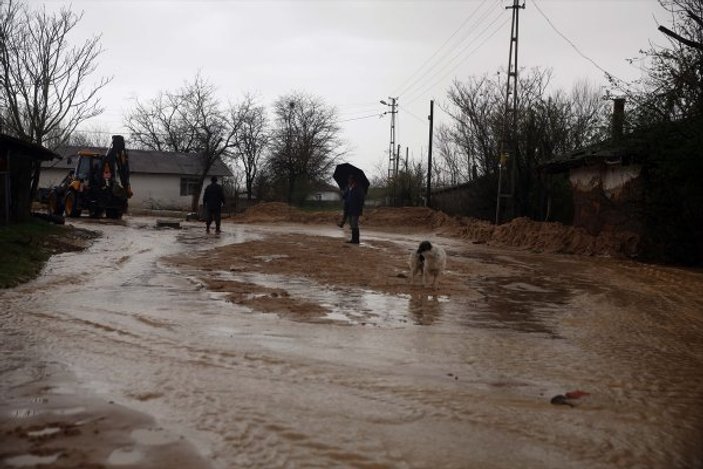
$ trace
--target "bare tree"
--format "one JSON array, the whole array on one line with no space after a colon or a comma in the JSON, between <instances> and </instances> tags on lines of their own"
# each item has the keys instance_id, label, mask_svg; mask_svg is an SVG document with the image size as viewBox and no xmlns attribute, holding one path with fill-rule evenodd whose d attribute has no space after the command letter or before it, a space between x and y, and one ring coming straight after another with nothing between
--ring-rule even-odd
<instances>
[{"instance_id":1,"label":"bare tree","mask_svg":"<svg viewBox=\"0 0 703 469\"><path fill-rule=\"evenodd\" d=\"M107 78L89 81L97 67L97 59L102 52L99 34L74 47L70 45L69 36L82 18L82 14L77 14L66 8L54 13L47 12L45 8L33 10L23 3L9 0L0 2L0 115L2 131L26 141L36 143L54 149L63 144L80 123L100 114L103 110L99 105L98 92L111 80ZM39 162L33 167L32 197L36 192L41 168Z\"/></svg>"},{"instance_id":2,"label":"bare tree","mask_svg":"<svg viewBox=\"0 0 703 469\"><path fill-rule=\"evenodd\" d=\"M478 167L473 154L468 149L463 149L454 138L453 128L445 124L443 124L438 127L436 134L436 150L438 157L433 160L433 178L436 187L447 186L453 186L471 181L478 176Z\"/></svg>"},{"instance_id":3,"label":"bare tree","mask_svg":"<svg viewBox=\"0 0 703 469\"><path fill-rule=\"evenodd\" d=\"M262 163L263 155L269 142L269 131L265 108L256 104L255 99L247 93L242 101L235 107L236 120L241 123L235 137L235 148L236 155L243 167L245 188L248 200L252 200L253 187Z\"/></svg>"},{"instance_id":4,"label":"bare tree","mask_svg":"<svg viewBox=\"0 0 703 469\"><path fill-rule=\"evenodd\" d=\"M569 94L559 90L547 93L552 71L540 69L521 71L518 89L520 93L518 115L518 153L511 156L517 159L516 197L520 214L530 214L534 212L534 193L539 190L537 168L556 154L565 153L590 143L603 136L603 124L606 118L605 105L597 89L585 82L577 83ZM443 168L450 174L442 177L453 183L467 182L481 175L496 176L498 169L498 151L503 134L505 78L500 75L475 77L464 83L456 81L448 92L449 106L445 109L453 118L449 126L442 128L438 131L438 151ZM496 197L493 192L485 197Z\"/></svg>"},{"instance_id":5,"label":"bare tree","mask_svg":"<svg viewBox=\"0 0 703 469\"><path fill-rule=\"evenodd\" d=\"M653 45L638 59L643 59L645 73L642 78L626 85L616 83L616 92L625 92L629 100L635 103L635 119L637 124L646 125L656 122L667 121L703 115L703 0L659 0L660 4L670 17L671 29L660 25L659 30L664 33L668 43L661 45Z\"/></svg>"},{"instance_id":6,"label":"bare tree","mask_svg":"<svg viewBox=\"0 0 703 469\"><path fill-rule=\"evenodd\" d=\"M703 2L700 0L660 0L660 4L672 14L679 16L684 16L684 23L674 29L680 29L679 33L662 25L658 26L658 30L682 44L703 52Z\"/></svg>"},{"instance_id":7,"label":"bare tree","mask_svg":"<svg viewBox=\"0 0 703 469\"><path fill-rule=\"evenodd\" d=\"M298 196L304 196L300 186L329 179L335 161L344 153L335 109L326 105L321 99L298 92L279 98L274 104L275 121L271 136L271 151L268 163L271 173L286 178L288 203L293 203L296 190L298 190Z\"/></svg>"},{"instance_id":8,"label":"bare tree","mask_svg":"<svg viewBox=\"0 0 703 469\"><path fill-rule=\"evenodd\" d=\"M162 91L153 99L144 104L137 101L134 109L125 117L125 125L130 130L132 141L140 148L161 151L170 151L194 154L194 158L199 158L201 172L192 197L192 210L197 211L200 193L205 179L215 162L233 157L236 146L236 136L240 131L242 123L235 108L223 109L215 94L215 87L198 74L193 81L174 91Z\"/></svg>"},{"instance_id":9,"label":"bare tree","mask_svg":"<svg viewBox=\"0 0 703 469\"><path fill-rule=\"evenodd\" d=\"M479 166L481 173L494 173L497 167L498 155L498 145L502 120L502 86L499 80L485 75L481 77L472 77L465 83L455 81L447 93L450 105L446 110L452 118L452 123L449 127L438 132L438 138L445 141L439 146L446 149L439 151L442 157L450 156L455 160L457 154ZM468 174L469 168L465 168L459 174ZM450 167L457 164L456 161L447 162Z\"/></svg>"},{"instance_id":10,"label":"bare tree","mask_svg":"<svg viewBox=\"0 0 703 469\"><path fill-rule=\"evenodd\" d=\"M97 125L98 126L93 126L83 129L74 131L69 137L65 143L65 145L86 147L102 147L107 148L110 144L110 138L111 134L107 128Z\"/></svg>"}]
</instances>

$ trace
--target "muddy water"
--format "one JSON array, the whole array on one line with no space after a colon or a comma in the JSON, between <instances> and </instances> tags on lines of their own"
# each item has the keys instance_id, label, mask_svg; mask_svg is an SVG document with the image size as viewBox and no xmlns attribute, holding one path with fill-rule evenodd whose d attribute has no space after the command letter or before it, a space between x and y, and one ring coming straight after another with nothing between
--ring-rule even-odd
<instances>
[{"instance_id":1,"label":"muddy water","mask_svg":"<svg viewBox=\"0 0 703 469\"><path fill-rule=\"evenodd\" d=\"M703 466L703 326L703 274L615 261L511 252L445 240L451 264L470 266L474 274L466 276L467 295L431 295L420 291L391 295L363 289L333 290L305 279L246 272L221 272L222 276L243 275L248 282L281 287L296 295L305 294L328 307L330 322L308 322L256 312L225 301L221 294L208 292L195 277L162 263L162 256L265 237L275 226L226 225L223 237L205 237L200 226L189 225L183 230L155 230L151 219L130 219L126 225L93 225L105 235L86 252L54 256L39 280L1 294L4 341L21 340L34 360L47 360L75 375L81 386L122 405L153 415L169 435L185 435L215 467L692 467ZM2 392L26 379L21 364L2 357ZM377 239L389 240L410 247L420 239L412 236L368 233L367 249ZM550 404L551 396L580 389L591 394L572 401L574 407ZM313 233L340 236L336 231Z\"/></svg>"}]
</instances>

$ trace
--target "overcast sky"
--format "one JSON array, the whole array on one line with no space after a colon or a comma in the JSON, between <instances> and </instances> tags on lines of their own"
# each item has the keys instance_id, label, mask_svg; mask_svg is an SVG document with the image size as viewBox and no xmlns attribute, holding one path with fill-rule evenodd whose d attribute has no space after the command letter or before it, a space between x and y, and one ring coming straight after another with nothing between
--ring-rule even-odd
<instances>
[{"instance_id":1,"label":"overcast sky","mask_svg":"<svg viewBox=\"0 0 703 469\"><path fill-rule=\"evenodd\" d=\"M199 72L216 86L223 101L238 101L246 91L257 95L267 107L279 96L298 90L317 96L338 109L344 138L351 149L346 159L373 174L387 169L390 116L376 117L386 109L378 100L399 97L397 143L409 148L411 159L426 155L428 136L427 118L430 99L436 99L435 126L447 117L436 106L446 101L446 90L453 80L495 72L507 66L511 12L503 8L513 0L417 1L385 0L357 1L260 0L180 1L140 0L40 1L32 0L28 3L53 9L70 4L73 10L85 13L76 31L75 40L102 33L103 52L98 74L114 78L101 94L106 113L83 126L112 133L124 133L123 116L136 99L149 100L160 90L174 90ZM569 89L577 80L587 79L598 85L604 84L603 73L558 35L539 9L566 38L598 65L621 79L635 79L642 73L624 59L633 57L652 40L661 42L656 20L668 23L656 0L526 0L526 8L520 12L519 66L553 68L553 86Z\"/></svg>"}]
</instances>

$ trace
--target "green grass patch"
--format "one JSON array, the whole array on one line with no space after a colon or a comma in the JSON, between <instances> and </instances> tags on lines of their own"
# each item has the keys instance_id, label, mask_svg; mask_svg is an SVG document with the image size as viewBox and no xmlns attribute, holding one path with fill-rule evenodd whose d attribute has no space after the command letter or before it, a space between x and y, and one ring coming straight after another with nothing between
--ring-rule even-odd
<instances>
[{"instance_id":1,"label":"green grass patch","mask_svg":"<svg viewBox=\"0 0 703 469\"><path fill-rule=\"evenodd\" d=\"M9 288L35 278L51 255L58 252L81 249L83 247L76 244L76 238L87 238L86 233L91 233L90 237L94 237L92 233L81 229L79 234L75 228L57 225L41 220L35 220L24 223L0 226L0 288Z\"/></svg>"}]
</instances>

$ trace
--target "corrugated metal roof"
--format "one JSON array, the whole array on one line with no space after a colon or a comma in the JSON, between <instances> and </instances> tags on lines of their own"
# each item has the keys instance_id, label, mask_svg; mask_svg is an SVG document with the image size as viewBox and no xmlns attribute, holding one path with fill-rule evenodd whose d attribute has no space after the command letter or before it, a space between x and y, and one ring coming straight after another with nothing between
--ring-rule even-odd
<instances>
[{"instance_id":1,"label":"corrugated metal roof","mask_svg":"<svg viewBox=\"0 0 703 469\"><path fill-rule=\"evenodd\" d=\"M139 150L132 150L128 149L130 170L133 173L166 174L191 175L199 175L201 171L201 164L196 154ZM108 148L100 147L65 146L58 149L57 153L63 157L61 161L43 163L42 167L50 167L69 170L75 167L78 151L83 150L105 154ZM207 175L224 176L232 176L231 170L218 158Z\"/></svg>"}]
</instances>

